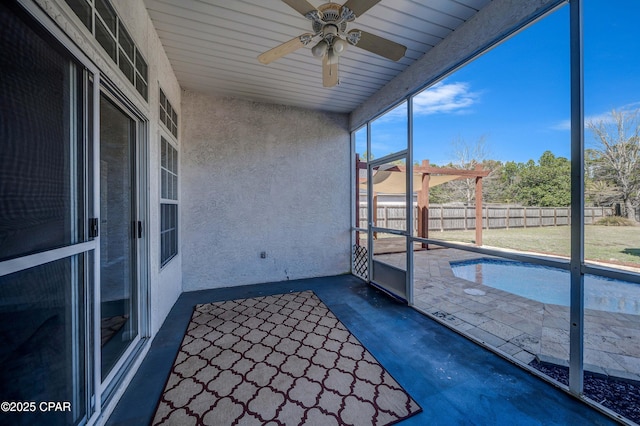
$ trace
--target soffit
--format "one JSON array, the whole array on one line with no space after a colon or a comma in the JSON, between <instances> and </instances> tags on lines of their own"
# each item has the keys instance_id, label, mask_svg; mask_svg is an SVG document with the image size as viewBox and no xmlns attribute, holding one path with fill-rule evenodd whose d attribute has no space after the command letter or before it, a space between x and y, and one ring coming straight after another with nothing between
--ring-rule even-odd
<instances>
[{"instance_id":1,"label":"soffit","mask_svg":"<svg viewBox=\"0 0 640 426\"><path fill-rule=\"evenodd\" d=\"M275 0L145 0L148 11L182 89L259 101L344 113L352 111L488 4L491 0L382 0L349 25L348 29L358 28L407 46L406 55L397 63L352 46L340 57L339 72L340 84L331 88L323 88L321 62L310 54L310 44L268 65L263 65L256 60L258 55L311 29L311 22L283 2ZM307 0L316 7L326 2L321 0Z\"/></svg>"}]
</instances>

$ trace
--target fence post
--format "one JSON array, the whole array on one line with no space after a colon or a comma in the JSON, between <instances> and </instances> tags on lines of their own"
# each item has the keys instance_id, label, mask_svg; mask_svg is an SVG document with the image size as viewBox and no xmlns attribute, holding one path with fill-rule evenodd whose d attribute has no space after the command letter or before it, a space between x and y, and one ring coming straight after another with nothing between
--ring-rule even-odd
<instances>
[{"instance_id":1,"label":"fence post","mask_svg":"<svg viewBox=\"0 0 640 426\"><path fill-rule=\"evenodd\" d=\"M384 228L389 228L388 217L388 206L384 206L383 210L384 220Z\"/></svg>"},{"instance_id":2,"label":"fence post","mask_svg":"<svg viewBox=\"0 0 640 426\"><path fill-rule=\"evenodd\" d=\"M489 215L489 208L487 205L485 208L486 225L486 229L489 230L490 226Z\"/></svg>"},{"instance_id":3,"label":"fence post","mask_svg":"<svg viewBox=\"0 0 640 426\"><path fill-rule=\"evenodd\" d=\"M543 216L542 207L539 207L539 226L542 227L544 226L543 221Z\"/></svg>"},{"instance_id":4,"label":"fence post","mask_svg":"<svg viewBox=\"0 0 640 426\"><path fill-rule=\"evenodd\" d=\"M464 205L463 209L464 213L464 230L467 230L467 205Z\"/></svg>"}]
</instances>

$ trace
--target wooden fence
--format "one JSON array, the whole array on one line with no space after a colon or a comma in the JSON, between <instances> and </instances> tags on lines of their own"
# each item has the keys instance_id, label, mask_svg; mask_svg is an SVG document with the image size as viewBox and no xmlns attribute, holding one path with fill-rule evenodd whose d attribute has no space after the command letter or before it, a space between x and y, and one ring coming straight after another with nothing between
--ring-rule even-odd
<instances>
[{"instance_id":1,"label":"wooden fence","mask_svg":"<svg viewBox=\"0 0 640 426\"><path fill-rule=\"evenodd\" d=\"M570 225L570 207L537 207L503 206L486 206L482 207L483 215L483 229L502 229ZM429 229L442 231L449 230L475 230L475 206L456 206L430 205L429 210ZM379 203L377 209L377 227L405 230L406 211L405 206L391 203L383 205ZM585 224L593 224L603 217L613 215L613 209L608 207L585 207ZM360 221L359 226L365 228L367 223L367 206L360 204ZM417 206L414 210L414 229L417 229Z\"/></svg>"}]
</instances>

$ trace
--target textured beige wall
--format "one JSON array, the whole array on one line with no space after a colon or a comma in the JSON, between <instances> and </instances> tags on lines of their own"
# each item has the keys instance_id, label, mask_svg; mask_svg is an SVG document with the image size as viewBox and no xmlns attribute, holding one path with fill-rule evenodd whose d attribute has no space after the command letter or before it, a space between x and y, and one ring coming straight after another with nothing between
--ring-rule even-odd
<instances>
[{"instance_id":1,"label":"textured beige wall","mask_svg":"<svg viewBox=\"0 0 640 426\"><path fill-rule=\"evenodd\" d=\"M182 226L183 285L184 291L347 273L350 269L350 140L347 114L333 114L283 106L182 92L183 130L181 166L183 219ZM266 259L259 258L262 251L266 252Z\"/></svg>"}]
</instances>

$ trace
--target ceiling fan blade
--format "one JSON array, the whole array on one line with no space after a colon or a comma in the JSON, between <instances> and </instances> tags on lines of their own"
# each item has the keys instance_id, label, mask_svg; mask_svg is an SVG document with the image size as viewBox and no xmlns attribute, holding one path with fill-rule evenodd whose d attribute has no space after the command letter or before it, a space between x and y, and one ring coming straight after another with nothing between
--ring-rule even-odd
<instances>
[{"instance_id":1,"label":"ceiling fan blade","mask_svg":"<svg viewBox=\"0 0 640 426\"><path fill-rule=\"evenodd\" d=\"M356 32L360 32L360 37L355 46L392 60L397 61L404 56L407 48L402 45L389 40L361 30L353 30L348 32L351 34Z\"/></svg>"},{"instance_id":2,"label":"ceiling fan blade","mask_svg":"<svg viewBox=\"0 0 640 426\"><path fill-rule=\"evenodd\" d=\"M343 6L353 11L356 16L359 17L372 7L382 0L348 0Z\"/></svg>"},{"instance_id":3,"label":"ceiling fan blade","mask_svg":"<svg viewBox=\"0 0 640 426\"><path fill-rule=\"evenodd\" d=\"M322 66L323 82L323 87L331 87L335 86L338 82L338 65L337 61L332 64L329 63L328 56L326 53L323 58Z\"/></svg>"},{"instance_id":4,"label":"ceiling fan blade","mask_svg":"<svg viewBox=\"0 0 640 426\"><path fill-rule=\"evenodd\" d=\"M305 0L281 0L302 15L304 16L308 13L317 9Z\"/></svg>"},{"instance_id":5,"label":"ceiling fan blade","mask_svg":"<svg viewBox=\"0 0 640 426\"><path fill-rule=\"evenodd\" d=\"M304 34L286 42L267 51L263 53L258 56L258 60L263 64L268 64L308 44L313 34L309 33Z\"/></svg>"}]
</instances>

